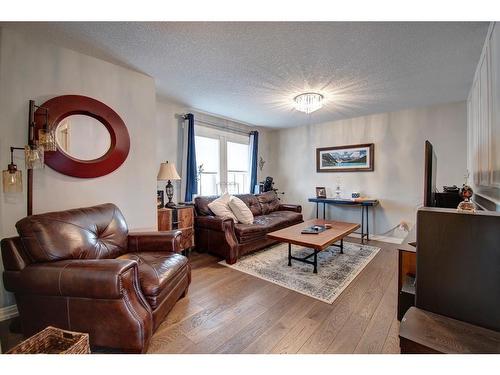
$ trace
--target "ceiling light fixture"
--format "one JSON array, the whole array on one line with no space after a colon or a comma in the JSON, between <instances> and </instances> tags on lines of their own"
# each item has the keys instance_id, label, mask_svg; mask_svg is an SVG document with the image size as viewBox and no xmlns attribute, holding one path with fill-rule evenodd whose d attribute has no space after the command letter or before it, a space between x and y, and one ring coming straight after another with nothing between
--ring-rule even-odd
<instances>
[{"instance_id":1,"label":"ceiling light fixture","mask_svg":"<svg viewBox=\"0 0 500 375\"><path fill-rule=\"evenodd\" d=\"M311 93L304 93L299 95L294 98L295 105L295 109L302 112L309 114L323 107L324 96L318 93L314 93L310 92Z\"/></svg>"}]
</instances>

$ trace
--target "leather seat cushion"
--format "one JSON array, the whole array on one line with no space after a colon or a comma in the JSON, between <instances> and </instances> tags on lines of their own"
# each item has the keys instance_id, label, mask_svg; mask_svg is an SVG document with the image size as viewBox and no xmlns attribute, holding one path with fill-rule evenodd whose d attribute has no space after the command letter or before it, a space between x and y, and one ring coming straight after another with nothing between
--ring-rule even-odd
<instances>
[{"instance_id":1,"label":"leather seat cushion","mask_svg":"<svg viewBox=\"0 0 500 375\"><path fill-rule=\"evenodd\" d=\"M137 261L138 265L140 282L142 291L153 310L160 305L160 304L176 286L177 280L181 280L184 275L187 271L188 259L180 254L161 251L163 252L142 252L130 253L122 255L117 259L129 259Z\"/></svg>"},{"instance_id":2,"label":"leather seat cushion","mask_svg":"<svg viewBox=\"0 0 500 375\"><path fill-rule=\"evenodd\" d=\"M244 243L256 241L256 240L265 239L267 233L295 224L302 222L302 216L300 213L289 211L275 211L267 215L255 216L253 224L240 224L242 223L235 224L235 233L237 238L240 243Z\"/></svg>"},{"instance_id":3,"label":"leather seat cushion","mask_svg":"<svg viewBox=\"0 0 500 375\"><path fill-rule=\"evenodd\" d=\"M266 215L272 217L277 216L283 219L285 219L288 224L292 225L300 223L303 221L303 217L301 213L292 211L274 211Z\"/></svg>"}]
</instances>

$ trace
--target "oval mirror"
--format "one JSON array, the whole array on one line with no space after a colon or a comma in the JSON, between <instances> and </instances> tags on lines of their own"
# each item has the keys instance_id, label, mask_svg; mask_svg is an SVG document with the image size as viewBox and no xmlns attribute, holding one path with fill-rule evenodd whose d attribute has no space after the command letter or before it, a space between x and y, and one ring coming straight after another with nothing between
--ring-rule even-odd
<instances>
[{"instance_id":1,"label":"oval mirror","mask_svg":"<svg viewBox=\"0 0 500 375\"><path fill-rule=\"evenodd\" d=\"M47 116L48 110L47 125L55 127L57 150L53 152L45 152L44 157L45 164L59 173L78 178L93 178L106 175L114 171L122 165L127 158L130 148L130 139L126 125L118 113L104 103L89 97L78 95L63 95L52 98L44 103L35 111L34 116ZM37 121L35 125L34 134L36 142L39 130L44 126L45 121Z\"/></svg>"},{"instance_id":2,"label":"oval mirror","mask_svg":"<svg viewBox=\"0 0 500 375\"><path fill-rule=\"evenodd\" d=\"M111 144L111 137L109 132L105 125L96 119L90 116L82 115L78 114L69 116L60 121L56 128L56 141L59 149L74 159L87 161L99 159L109 151Z\"/></svg>"}]
</instances>

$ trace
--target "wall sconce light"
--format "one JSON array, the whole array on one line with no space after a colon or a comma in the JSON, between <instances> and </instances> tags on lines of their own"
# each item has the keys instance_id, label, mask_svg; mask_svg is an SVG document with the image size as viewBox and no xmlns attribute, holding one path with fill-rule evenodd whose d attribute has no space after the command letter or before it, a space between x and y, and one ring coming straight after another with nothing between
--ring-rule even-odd
<instances>
[{"instance_id":1,"label":"wall sconce light","mask_svg":"<svg viewBox=\"0 0 500 375\"><path fill-rule=\"evenodd\" d=\"M261 157L263 156L260 156L259 161L259 167L260 171L262 171L265 163L265 160Z\"/></svg>"}]
</instances>

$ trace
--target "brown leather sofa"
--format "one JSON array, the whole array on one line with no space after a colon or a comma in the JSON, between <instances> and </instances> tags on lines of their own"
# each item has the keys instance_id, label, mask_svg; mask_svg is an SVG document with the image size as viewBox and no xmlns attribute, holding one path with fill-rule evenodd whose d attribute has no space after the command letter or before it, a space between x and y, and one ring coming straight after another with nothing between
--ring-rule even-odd
<instances>
[{"instance_id":1,"label":"brown leather sofa","mask_svg":"<svg viewBox=\"0 0 500 375\"><path fill-rule=\"evenodd\" d=\"M186 295L191 279L191 269L187 258L179 254L180 231L164 232L129 233L124 217L118 208L111 203L97 206L29 216L15 224L20 237L5 238L1 242L2 257L5 271L3 276L5 288L15 294L24 335L30 335L50 325L69 330L89 333L91 345L114 348L130 352L145 352L151 336L178 299Z\"/></svg>"},{"instance_id":2,"label":"brown leather sofa","mask_svg":"<svg viewBox=\"0 0 500 375\"><path fill-rule=\"evenodd\" d=\"M267 247L277 242L266 238L267 233L303 222L301 205L281 204L273 191L255 195L251 194L237 195L250 209L254 216L254 224L248 224L234 223L232 219L216 217L207 205L218 197L216 196L200 196L195 198L195 241L197 250L207 251L226 259L227 264L234 264L240 256Z\"/></svg>"}]
</instances>

